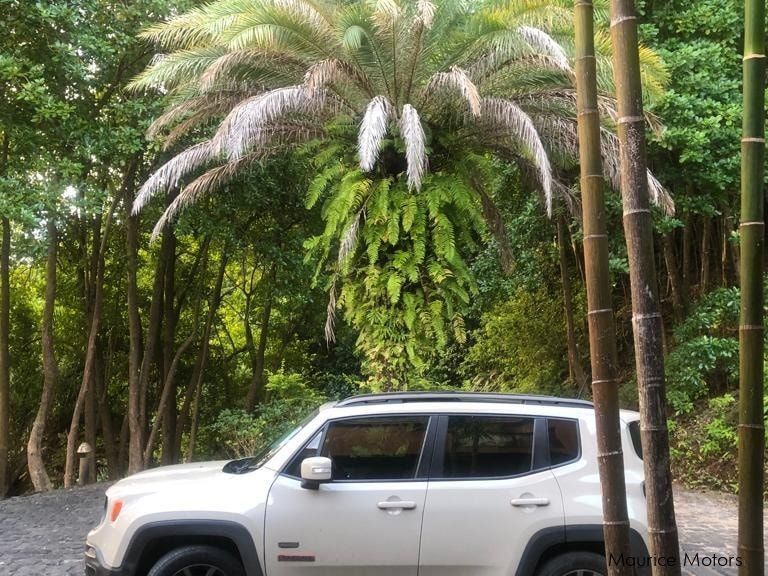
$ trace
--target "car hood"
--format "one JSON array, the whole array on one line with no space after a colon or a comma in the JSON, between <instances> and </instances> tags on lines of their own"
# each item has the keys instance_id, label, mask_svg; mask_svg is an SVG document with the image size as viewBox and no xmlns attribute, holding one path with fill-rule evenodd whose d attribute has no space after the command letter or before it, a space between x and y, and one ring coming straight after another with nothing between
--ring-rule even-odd
<instances>
[{"instance_id":1,"label":"car hood","mask_svg":"<svg viewBox=\"0 0 768 576\"><path fill-rule=\"evenodd\" d=\"M118 496L133 493L140 493L155 492L168 489L177 490L194 485L197 489L211 481L215 481L227 475L221 471L227 461L213 461L166 466L155 468L134 474L119 481L106 492L108 496Z\"/></svg>"}]
</instances>

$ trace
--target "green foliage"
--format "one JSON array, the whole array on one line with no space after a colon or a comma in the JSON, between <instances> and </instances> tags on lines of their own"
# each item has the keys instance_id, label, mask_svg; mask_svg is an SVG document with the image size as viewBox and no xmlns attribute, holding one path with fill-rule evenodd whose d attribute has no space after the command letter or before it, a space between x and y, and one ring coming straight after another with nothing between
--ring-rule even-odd
<instances>
[{"instance_id":1,"label":"green foliage","mask_svg":"<svg viewBox=\"0 0 768 576\"><path fill-rule=\"evenodd\" d=\"M474 389L528 393L563 393L563 383L567 378L567 360L563 352L565 348L565 331L561 298L547 293L545 289L541 288L535 291L520 290L507 301L482 316L482 328L475 334L476 342L471 348L462 369Z\"/></svg>"},{"instance_id":2,"label":"green foliage","mask_svg":"<svg viewBox=\"0 0 768 576\"><path fill-rule=\"evenodd\" d=\"M310 387L307 381L301 374L287 373L282 368L269 376L267 387L270 399L253 414L241 410L229 408L221 411L211 426L211 432L216 446L215 451L223 450L231 458L240 458L257 454L293 428L324 401L323 397Z\"/></svg>"},{"instance_id":3,"label":"green foliage","mask_svg":"<svg viewBox=\"0 0 768 576\"><path fill-rule=\"evenodd\" d=\"M675 348L666 358L668 401L677 413L691 411L696 400L715 390L723 390L734 386L738 379L738 326L739 292L737 288L726 288L713 291L698 301L688 317L674 331Z\"/></svg>"}]
</instances>

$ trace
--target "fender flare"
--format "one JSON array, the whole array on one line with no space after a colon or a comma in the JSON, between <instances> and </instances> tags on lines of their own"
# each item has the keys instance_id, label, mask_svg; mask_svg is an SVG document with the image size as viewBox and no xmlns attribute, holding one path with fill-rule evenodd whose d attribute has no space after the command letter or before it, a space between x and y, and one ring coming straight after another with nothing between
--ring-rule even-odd
<instances>
[{"instance_id":1,"label":"fender flare","mask_svg":"<svg viewBox=\"0 0 768 576\"><path fill-rule=\"evenodd\" d=\"M534 571L541 560L546 558L546 552L554 546L583 543L604 543L603 528L601 524L581 524L551 527L543 529L533 535L529 541L522 555L515 576L534 576ZM640 533L634 529L630 529L630 545L633 556L640 558L647 558L649 554L646 544ZM637 573L641 576L650 575L650 567L644 568L639 567Z\"/></svg>"},{"instance_id":2,"label":"fender flare","mask_svg":"<svg viewBox=\"0 0 768 576\"><path fill-rule=\"evenodd\" d=\"M124 556L121 572L122 576L135 576L141 556L151 543L167 537L218 537L225 538L233 542L238 552L247 576L263 576L263 572L253 538L246 527L234 521L218 520L204 520L187 519L151 522L140 526L131 538Z\"/></svg>"}]
</instances>

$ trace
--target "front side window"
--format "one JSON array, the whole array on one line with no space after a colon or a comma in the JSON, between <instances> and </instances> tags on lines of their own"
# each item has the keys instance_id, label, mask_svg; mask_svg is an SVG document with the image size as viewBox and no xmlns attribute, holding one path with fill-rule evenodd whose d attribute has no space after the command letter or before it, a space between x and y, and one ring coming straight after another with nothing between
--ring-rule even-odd
<instances>
[{"instance_id":1,"label":"front side window","mask_svg":"<svg viewBox=\"0 0 768 576\"><path fill-rule=\"evenodd\" d=\"M526 473L532 471L534 422L533 418L469 416L449 416L443 461L443 477L468 479L509 477Z\"/></svg>"},{"instance_id":2,"label":"front side window","mask_svg":"<svg viewBox=\"0 0 768 576\"><path fill-rule=\"evenodd\" d=\"M320 454L333 460L333 480L339 480L379 481L415 479L427 429L428 416L406 416L408 417L364 418L329 422Z\"/></svg>"}]
</instances>

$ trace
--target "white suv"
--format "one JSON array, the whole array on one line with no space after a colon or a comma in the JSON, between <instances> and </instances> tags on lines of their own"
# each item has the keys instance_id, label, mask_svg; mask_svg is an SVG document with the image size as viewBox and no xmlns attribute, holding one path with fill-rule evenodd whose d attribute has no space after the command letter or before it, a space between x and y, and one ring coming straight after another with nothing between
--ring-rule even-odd
<instances>
[{"instance_id":1,"label":"white suv","mask_svg":"<svg viewBox=\"0 0 768 576\"><path fill-rule=\"evenodd\" d=\"M454 393L406 393L359 396L326 406L261 456L227 462L197 463L152 469L122 480L108 490L103 521L87 536L86 575L93 576L556 576L606 574L593 407L586 401L533 396ZM645 502L637 413L622 412L622 431L633 556L647 559Z\"/></svg>"}]
</instances>

